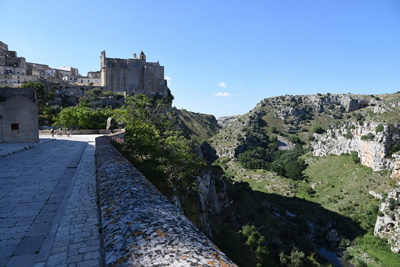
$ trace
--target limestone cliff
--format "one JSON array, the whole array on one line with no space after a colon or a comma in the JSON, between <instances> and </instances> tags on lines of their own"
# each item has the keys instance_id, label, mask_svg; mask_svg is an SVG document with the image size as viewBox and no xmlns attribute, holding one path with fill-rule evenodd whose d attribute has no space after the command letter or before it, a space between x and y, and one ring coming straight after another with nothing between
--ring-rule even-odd
<instances>
[{"instance_id":1,"label":"limestone cliff","mask_svg":"<svg viewBox=\"0 0 400 267\"><path fill-rule=\"evenodd\" d=\"M361 124L347 122L340 126L340 127L328 129L325 134L314 134L315 141L311 143L315 156L325 156L331 154L335 154L337 155L349 153L355 151L358 153L361 163L366 166L370 167L375 171L389 169L393 169L395 165L395 160L392 158L386 158L392 146L400 143L400 125L394 125L382 124L385 130L376 132L376 128L380 124L376 122L365 122Z\"/></svg>"},{"instance_id":2,"label":"limestone cliff","mask_svg":"<svg viewBox=\"0 0 400 267\"><path fill-rule=\"evenodd\" d=\"M381 203L379 208L380 216L378 216L374 231L374 235L387 239L392 251L396 253L400 253L400 208L399 204L400 198L400 188L396 188L391 192L388 195L385 201Z\"/></svg>"}]
</instances>

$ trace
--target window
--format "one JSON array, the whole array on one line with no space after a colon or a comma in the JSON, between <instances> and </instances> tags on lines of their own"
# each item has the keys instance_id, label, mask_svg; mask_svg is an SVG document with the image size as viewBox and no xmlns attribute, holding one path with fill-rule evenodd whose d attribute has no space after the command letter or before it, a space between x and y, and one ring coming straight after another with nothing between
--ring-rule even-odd
<instances>
[{"instance_id":1,"label":"window","mask_svg":"<svg viewBox=\"0 0 400 267\"><path fill-rule=\"evenodd\" d=\"M19 124L18 123L15 123L11 124L11 130L14 131L18 131L19 129Z\"/></svg>"},{"instance_id":2,"label":"window","mask_svg":"<svg viewBox=\"0 0 400 267\"><path fill-rule=\"evenodd\" d=\"M126 67L125 63L121 63L121 68L125 68Z\"/></svg>"}]
</instances>

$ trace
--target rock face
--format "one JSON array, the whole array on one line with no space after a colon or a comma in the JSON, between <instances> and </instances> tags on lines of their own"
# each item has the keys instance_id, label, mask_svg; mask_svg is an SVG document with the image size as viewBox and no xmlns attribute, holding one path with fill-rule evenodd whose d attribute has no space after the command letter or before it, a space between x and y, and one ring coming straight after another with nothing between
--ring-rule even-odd
<instances>
[{"instance_id":1,"label":"rock face","mask_svg":"<svg viewBox=\"0 0 400 267\"><path fill-rule=\"evenodd\" d=\"M230 204L228 198L226 191L226 185L219 177L215 177L215 175L211 170L210 172L204 173L200 176L196 177L197 182L198 186L198 191L200 203L200 207L201 213L200 222L202 230L209 236L212 236L212 232L209 223L209 214L217 214L225 208L229 207Z\"/></svg>"},{"instance_id":2,"label":"rock face","mask_svg":"<svg viewBox=\"0 0 400 267\"><path fill-rule=\"evenodd\" d=\"M375 171L390 169L394 168L395 162L393 159L385 157L392 146L400 143L400 125L383 125L385 129L381 132L376 132L376 128L379 124L375 122L368 122L361 125L349 123L335 129L330 129L324 134L314 134L315 140L312 144L315 156L325 156L331 154L341 155L354 151L358 152L359 157L363 165L370 167Z\"/></svg>"},{"instance_id":3,"label":"rock face","mask_svg":"<svg viewBox=\"0 0 400 267\"><path fill-rule=\"evenodd\" d=\"M400 208L399 204L400 198L400 188L397 188L388 194L388 196L385 201L380 205L379 209L383 214L383 216L378 216L374 231L374 234L379 237L387 239L392 251L396 253L400 253Z\"/></svg>"},{"instance_id":4,"label":"rock face","mask_svg":"<svg viewBox=\"0 0 400 267\"><path fill-rule=\"evenodd\" d=\"M240 116L239 115L237 116L226 116L218 118L218 124L223 128L224 128L232 124L232 122L236 121Z\"/></svg>"},{"instance_id":5,"label":"rock face","mask_svg":"<svg viewBox=\"0 0 400 267\"><path fill-rule=\"evenodd\" d=\"M394 163L394 167L391 176L391 178L394 179L400 184L400 154L396 154L392 156L395 160Z\"/></svg>"}]
</instances>

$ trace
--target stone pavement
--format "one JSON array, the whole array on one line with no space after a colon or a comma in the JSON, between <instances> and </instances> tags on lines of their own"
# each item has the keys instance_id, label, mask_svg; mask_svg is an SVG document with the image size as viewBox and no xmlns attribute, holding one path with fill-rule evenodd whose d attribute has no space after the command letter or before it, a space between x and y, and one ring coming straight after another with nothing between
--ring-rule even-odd
<instances>
[{"instance_id":1,"label":"stone pavement","mask_svg":"<svg viewBox=\"0 0 400 267\"><path fill-rule=\"evenodd\" d=\"M39 143L26 146L28 144L0 144L0 152L8 151L0 155L0 266L104 266L101 250L101 240L99 232L99 218L97 205L94 154L94 136L77 136L53 138L47 136Z\"/></svg>"}]
</instances>

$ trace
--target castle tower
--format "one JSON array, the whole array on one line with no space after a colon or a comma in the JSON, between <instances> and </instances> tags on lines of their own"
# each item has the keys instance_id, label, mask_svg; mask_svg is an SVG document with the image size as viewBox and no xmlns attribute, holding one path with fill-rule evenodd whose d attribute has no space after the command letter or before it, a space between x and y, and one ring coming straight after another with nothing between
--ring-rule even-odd
<instances>
[{"instance_id":1,"label":"castle tower","mask_svg":"<svg viewBox=\"0 0 400 267\"><path fill-rule=\"evenodd\" d=\"M146 56L142 50L140 54L140 59L146 61Z\"/></svg>"},{"instance_id":2,"label":"castle tower","mask_svg":"<svg viewBox=\"0 0 400 267\"><path fill-rule=\"evenodd\" d=\"M101 70L100 68L101 76L101 86L105 86L106 84L106 53L104 49L101 53Z\"/></svg>"}]
</instances>

